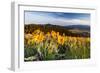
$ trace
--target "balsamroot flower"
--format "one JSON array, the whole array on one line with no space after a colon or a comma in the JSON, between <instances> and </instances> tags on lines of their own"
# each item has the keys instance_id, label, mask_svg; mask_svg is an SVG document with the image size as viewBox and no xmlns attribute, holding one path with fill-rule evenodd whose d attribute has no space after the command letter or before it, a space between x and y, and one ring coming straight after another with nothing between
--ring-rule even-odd
<instances>
[{"instance_id":1,"label":"balsamroot flower","mask_svg":"<svg viewBox=\"0 0 100 73\"><path fill-rule=\"evenodd\" d=\"M65 41L65 38L64 37L59 35L57 41L59 44L63 45Z\"/></svg>"},{"instance_id":2,"label":"balsamroot flower","mask_svg":"<svg viewBox=\"0 0 100 73\"><path fill-rule=\"evenodd\" d=\"M51 34L54 39L58 38L57 37L57 35L55 31L51 31Z\"/></svg>"}]
</instances>

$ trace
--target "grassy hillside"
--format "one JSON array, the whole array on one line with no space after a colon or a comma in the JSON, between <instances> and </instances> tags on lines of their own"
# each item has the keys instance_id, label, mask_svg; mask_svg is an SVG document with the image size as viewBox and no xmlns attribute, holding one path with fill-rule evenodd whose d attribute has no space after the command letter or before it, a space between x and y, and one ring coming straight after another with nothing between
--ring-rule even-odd
<instances>
[{"instance_id":1,"label":"grassy hillside","mask_svg":"<svg viewBox=\"0 0 100 73\"><path fill-rule=\"evenodd\" d=\"M44 32L45 33L49 32L53 30L60 33L62 36L63 33L68 36L82 37L90 37L90 27L88 26L81 25L83 26L79 25L75 26L76 25L71 26L73 25L69 26L62 26L47 24L42 25L32 24L27 24L23 27L25 28L25 33L32 33L33 31L38 29Z\"/></svg>"}]
</instances>

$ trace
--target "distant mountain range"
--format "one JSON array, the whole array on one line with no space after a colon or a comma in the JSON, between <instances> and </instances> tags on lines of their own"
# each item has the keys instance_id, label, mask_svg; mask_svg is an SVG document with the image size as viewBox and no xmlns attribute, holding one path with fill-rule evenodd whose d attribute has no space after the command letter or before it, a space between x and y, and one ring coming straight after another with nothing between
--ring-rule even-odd
<instances>
[{"instance_id":1,"label":"distant mountain range","mask_svg":"<svg viewBox=\"0 0 100 73\"><path fill-rule=\"evenodd\" d=\"M65 27L68 29L74 29L85 30L90 31L90 26L88 25L69 25Z\"/></svg>"},{"instance_id":2,"label":"distant mountain range","mask_svg":"<svg viewBox=\"0 0 100 73\"><path fill-rule=\"evenodd\" d=\"M24 26L25 30L25 33L32 33L34 30L39 29L45 33L49 32L53 30L57 32L61 32L59 33L61 34L65 33L65 35L72 36L86 37L90 37L90 26L86 25L74 25L62 26L58 25L46 24L25 24L25 28Z\"/></svg>"}]
</instances>

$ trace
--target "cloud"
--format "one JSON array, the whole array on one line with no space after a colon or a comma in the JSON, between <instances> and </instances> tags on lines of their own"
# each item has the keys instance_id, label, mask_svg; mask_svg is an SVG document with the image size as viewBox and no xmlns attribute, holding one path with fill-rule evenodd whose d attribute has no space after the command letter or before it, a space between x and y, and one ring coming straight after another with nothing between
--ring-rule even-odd
<instances>
[{"instance_id":1,"label":"cloud","mask_svg":"<svg viewBox=\"0 0 100 73\"><path fill-rule=\"evenodd\" d=\"M70 15L69 16L68 15L64 17L65 14L61 13L58 14L56 13L56 14L52 12L52 13L48 13L48 12L44 13L43 12L25 12L25 24L31 24L31 23L35 23L35 24L47 24L47 23L54 24L54 25L62 25L62 26L66 26L66 25L78 25L78 24L81 24L81 25L90 25L90 20L89 19L87 19L87 17L84 18L83 20L82 17L81 18L77 16L76 18L75 17L74 18L72 16L70 17ZM78 14L77 14L78 15ZM62 17L63 16L63 17ZM68 16L68 17L67 17Z\"/></svg>"},{"instance_id":2,"label":"cloud","mask_svg":"<svg viewBox=\"0 0 100 73\"><path fill-rule=\"evenodd\" d=\"M61 22L66 25L66 24L73 25L81 24L82 25L89 25L90 23L90 21L88 20L76 19L58 19L58 22Z\"/></svg>"}]
</instances>

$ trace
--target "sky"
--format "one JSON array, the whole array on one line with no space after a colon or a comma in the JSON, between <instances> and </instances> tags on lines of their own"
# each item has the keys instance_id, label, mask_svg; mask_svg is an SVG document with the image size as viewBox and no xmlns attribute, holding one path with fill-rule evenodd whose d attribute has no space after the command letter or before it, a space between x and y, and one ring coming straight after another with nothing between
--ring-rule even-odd
<instances>
[{"instance_id":1,"label":"sky","mask_svg":"<svg viewBox=\"0 0 100 73\"><path fill-rule=\"evenodd\" d=\"M65 12L67 13L61 12L44 12L40 11L42 12L38 11L25 11L24 14L25 18L24 16L25 21L24 19L25 24L42 24L40 25L49 24L47 23L54 25L60 25L64 26L69 25L90 25L90 14L86 13L69 13Z\"/></svg>"}]
</instances>

